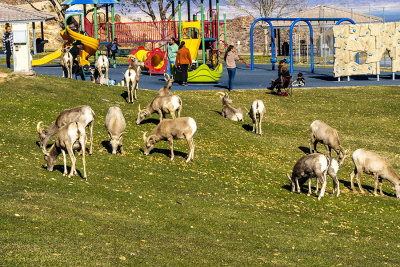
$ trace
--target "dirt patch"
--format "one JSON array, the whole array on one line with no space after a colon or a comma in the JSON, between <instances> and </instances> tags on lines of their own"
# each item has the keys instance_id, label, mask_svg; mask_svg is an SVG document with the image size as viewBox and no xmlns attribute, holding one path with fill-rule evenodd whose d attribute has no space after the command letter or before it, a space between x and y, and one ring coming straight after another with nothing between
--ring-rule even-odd
<instances>
[{"instance_id":1,"label":"dirt patch","mask_svg":"<svg viewBox=\"0 0 400 267\"><path fill-rule=\"evenodd\" d=\"M1 72L0 73L0 83L2 83L7 79L8 75L7 73Z\"/></svg>"}]
</instances>

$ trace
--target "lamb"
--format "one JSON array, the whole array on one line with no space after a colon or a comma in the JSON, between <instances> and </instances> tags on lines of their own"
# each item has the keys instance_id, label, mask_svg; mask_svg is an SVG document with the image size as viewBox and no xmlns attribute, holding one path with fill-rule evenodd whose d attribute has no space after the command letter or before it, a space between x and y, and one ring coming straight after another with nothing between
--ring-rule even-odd
<instances>
[{"instance_id":1,"label":"lamb","mask_svg":"<svg viewBox=\"0 0 400 267\"><path fill-rule=\"evenodd\" d=\"M400 179L399 177L388 160L374 152L363 149L358 149L353 152L352 157L355 167L350 177L351 187L353 191L355 190L354 185L353 179L356 174L357 176L357 182L359 187L362 194L366 193L365 192L362 187L360 180L361 176L364 172L373 175L375 184L374 189L374 195L377 196L377 191L378 181L379 179L380 195L383 196L382 187L382 180L385 179L392 183L394 185L396 193L396 197L400 199Z\"/></svg>"},{"instance_id":2,"label":"lamb","mask_svg":"<svg viewBox=\"0 0 400 267\"><path fill-rule=\"evenodd\" d=\"M251 130L257 134L262 135L262 129L261 125L263 117L264 116L266 112L264 104L262 101L263 100L255 100L252 104L252 105L249 112L248 113L253 122L253 130Z\"/></svg>"},{"instance_id":3,"label":"lamb","mask_svg":"<svg viewBox=\"0 0 400 267\"><path fill-rule=\"evenodd\" d=\"M65 48L63 48L60 62L61 65L63 70L63 78L67 78L72 79L72 73L73 61L73 57L71 53ZM67 71L67 76L69 77L65 77L65 71Z\"/></svg>"},{"instance_id":4,"label":"lamb","mask_svg":"<svg viewBox=\"0 0 400 267\"><path fill-rule=\"evenodd\" d=\"M186 138L190 150L186 163L194 159L194 149L193 136L197 129L197 125L194 119L190 117L181 117L183 118L170 119L166 119L161 122L154 128L149 137L146 137L146 131L143 135L144 145L144 155L148 155L152 150L157 142L162 141L169 141L171 153L171 161L174 159L173 142L174 139L181 139Z\"/></svg>"},{"instance_id":5,"label":"lamb","mask_svg":"<svg viewBox=\"0 0 400 267\"><path fill-rule=\"evenodd\" d=\"M239 107L238 109L231 107L232 101L228 95L229 94L225 93L219 92L220 96L222 99L222 116L231 120L236 121L243 121L243 113L241 109Z\"/></svg>"},{"instance_id":6,"label":"lamb","mask_svg":"<svg viewBox=\"0 0 400 267\"><path fill-rule=\"evenodd\" d=\"M40 144L40 148L46 148L50 138L58 132L60 128L72 122L79 122L83 125L88 127L90 136L90 144L89 155L93 154L92 153L93 139L93 127L94 123L95 115L94 111L88 106L80 106L70 109L63 110L58 116L56 120L49 126L45 129L42 129L41 125L42 121L37 124L37 131L39 135Z\"/></svg>"},{"instance_id":7,"label":"lamb","mask_svg":"<svg viewBox=\"0 0 400 267\"><path fill-rule=\"evenodd\" d=\"M301 191L300 185L301 185L308 180L308 186L309 188L307 196L311 195L311 178L316 177L319 182L321 182L322 186L320 194L317 199L319 200L323 197L325 193L326 183L326 175L328 170L329 162L329 158L322 154L318 153L314 153L312 154L306 155L300 158L295 165L292 172L292 176L287 173L291 187L291 191L294 192L297 188L297 192L300 193Z\"/></svg>"},{"instance_id":8,"label":"lamb","mask_svg":"<svg viewBox=\"0 0 400 267\"><path fill-rule=\"evenodd\" d=\"M66 163L66 151L70 157L72 165L68 177L73 177L71 176L77 175L76 167L76 159L74 154L74 150L78 149L82 149L82 156L83 166L84 170L83 179L87 180L86 166L85 153L86 145L86 141L85 126L79 122L72 122L68 124L61 127L57 133L56 140L54 144L53 144L48 152L44 146L43 149L44 157L47 163L47 171L53 171L58 156L61 152L63 155L64 165L64 169L63 176L66 176L68 173Z\"/></svg>"},{"instance_id":9,"label":"lamb","mask_svg":"<svg viewBox=\"0 0 400 267\"><path fill-rule=\"evenodd\" d=\"M120 108L115 106L114 107L110 107L106 116L105 121L105 127L107 130L109 136L110 142L110 144L112 148L112 154L115 155L118 148L120 145L120 151L123 156L124 154L122 140L122 135L126 127L126 124L125 119Z\"/></svg>"},{"instance_id":10,"label":"lamb","mask_svg":"<svg viewBox=\"0 0 400 267\"><path fill-rule=\"evenodd\" d=\"M175 118L175 111L177 111L177 116L179 119L182 108L182 101L180 97L176 95L172 95L162 96L157 95L150 104L145 107L142 111L139 103L138 109L138 113L136 123L138 125L146 118L152 114L158 112L160 123L163 119L164 115L169 113L174 120Z\"/></svg>"},{"instance_id":11,"label":"lamb","mask_svg":"<svg viewBox=\"0 0 400 267\"><path fill-rule=\"evenodd\" d=\"M92 79L93 83L95 83L97 78L99 78L99 83L102 84L108 84L108 80L109 80L108 76L109 68L109 61L106 55L100 55L96 61L95 64L95 68L93 72L92 70ZM105 74L105 78L104 76Z\"/></svg>"},{"instance_id":12,"label":"lamb","mask_svg":"<svg viewBox=\"0 0 400 267\"><path fill-rule=\"evenodd\" d=\"M141 71L141 67L144 66L144 62L139 61L135 56L132 56L131 59L130 64L128 68L124 74L124 78L128 91L128 103L133 103L134 98L136 101L137 97L137 92L139 79ZM133 93L134 90L134 95Z\"/></svg>"},{"instance_id":13,"label":"lamb","mask_svg":"<svg viewBox=\"0 0 400 267\"><path fill-rule=\"evenodd\" d=\"M316 147L318 142L322 143L325 147L329 154L329 158L332 159L331 152L331 148L337 153L338 157L338 161L339 165L343 164L345 156L348 152L348 150L344 150L340 143L338 134L336 130L328 125L322 121L318 120L312 122L310 126L311 139L310 140L310 153L317 152ZM314 146L314 150L312 149L312 145Z\"/></svg>"}]
</instances>

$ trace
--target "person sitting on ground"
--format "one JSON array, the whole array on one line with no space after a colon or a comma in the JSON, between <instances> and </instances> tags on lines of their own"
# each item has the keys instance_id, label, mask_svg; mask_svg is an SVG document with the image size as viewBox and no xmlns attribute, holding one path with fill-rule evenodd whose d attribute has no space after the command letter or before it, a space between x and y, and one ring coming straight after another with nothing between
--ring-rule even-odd
<instances>
[{"instance_id":1,"label":"person sitting on ground","mask_svg":"<svg viewBox=\"0 0 400 267\"><path fill-rule=\"evenodd\" d=\"M306 82L304 78L302 73L298 73L298 78L294 81L293 81L292 85L297 87L301 87L305 86L305 82Z\"/></svg>"},{"instance_id":2,"label":"person sitting on ground","mask_svg":"<svg viewBox=\"0 0 400 267\"><path fill-rule=\"evenodd\" d=\"M272 90L276 87L280 87L277 85L282 85L282 67L285 66L285 60L281 60L279 61L278 72L278 78L274 80L271 80L271 86L266 89Z\"/></svg>"},{"instance_id":3,"label":"person sitting on ground","mask_svg":"<svg viewBox=\"0 0 400 267\"><path fill-rule=\"evenodd\" d=\"M73 43L73 46L69 51L71 54L74 60L73 61L73 74L74 72L77 78L77 75L80 75L81 79L84 80L85 80L85 78L83 74L82 67L80 60L80 54L83 48L83 45L81 41L79 40L78 40Z\"/></svg>"}]
</instances>

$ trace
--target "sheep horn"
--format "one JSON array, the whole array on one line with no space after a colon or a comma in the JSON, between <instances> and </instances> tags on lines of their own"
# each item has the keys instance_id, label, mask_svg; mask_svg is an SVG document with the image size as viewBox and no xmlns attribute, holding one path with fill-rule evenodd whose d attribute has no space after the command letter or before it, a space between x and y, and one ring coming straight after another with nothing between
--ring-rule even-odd
<instances>
[{"instance_id":1,"label":"sheep horn","mask_svg":"<svg viewBox=\"0 0 400 267\"><path fill-rule=\"evenodd\" d=\"M292 182L292 180L288 172L287 175L287 176L290 182Z\"/></svg>"},{"instance_id":2,"label":"sheep horn","mask_svg":"<svg viewBox=\"0 0 400 267\"><path fill-rule=\"evenodd\" d=\"M146 137L146 133L148 132L144 132L143 135L143 139L145 142L147 138Z\"/></svg>"},{"instance_id":3,"label":"sheep horn","mask_svg":"<svg viewBox=\"0 0 400 267\"><path fill-rule=\"evenodd\" d=\"M139 103L138 108L138 112L140 113L141 112L140 105Z\"/></svg>"},{"instance_id":4,"label":"sheep horn","mask_svg":"<svg viewBox=\"0 0 400 267\"><path fill-rule=\"evenodd\" d=\"M169 81L171 78L169 74L168 73L164 73L164 77L165 81ZM168 78L166 78L167 75Z\"/></svg>"},{"instance_id":5,"label":"sheep horn","mask_svg":"<svg viewBox=\"0 0 400 267\"><path fill-rule=\"evenodd\" d=\"M221 95L219 96L222 97L226 95L222 92L217 92L217 95Z\"/></svg>"},{"instance_id":6,"label":"sheep horn","mask_svg":"<svg viewBox=\"0 0 400 267\"><path fill-rule=\"evenodd\" d=\"M43 131L42 130L40 126L42 122L43 123L41 120L40 122L38 122L37 127L37 131L39 134Z\"/></svg>"}]
</instances>

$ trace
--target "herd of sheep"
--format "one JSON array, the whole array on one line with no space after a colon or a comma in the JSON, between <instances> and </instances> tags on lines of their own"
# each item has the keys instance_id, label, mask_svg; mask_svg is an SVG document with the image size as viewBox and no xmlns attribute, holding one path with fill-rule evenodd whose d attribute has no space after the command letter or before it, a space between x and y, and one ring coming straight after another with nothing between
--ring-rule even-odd
<instances>
[{"instance_id":1,"label":"herd of sheep","mask_svg":"<svg viewBox=\"0 0 400 267\"><path fill-rule=\"evenodd\" d=\"M301 192L301 185L308 181L308 195L310 195L312 178L316 178L316 194L319 190L319 183L322 185L318 200L324 196L327 182L327 174L332 178L334 185L332 193L339 197L340 189L337 174L348 153L341 145L337 131L322 121L316 120L310 124L310 154L301 157L294 166L291 175L287 174L292 192ZM86 140L85 127L89 129L90 143L89 154L92 154L93 138L93 127L95 115L92 109L88 106L81 106L62 111L54 122L46 128L41 127L41 121L37 125L40 142L47 164L47 170L52 171L55 165L57 156L62 153L64 162L64 176L67 176L66 157L67 152L71 160L72 164L69 176L77 175L75 167L76 159L73 151L81 149L84 172L82 178L87 179L85 159ZM182 101L179 96L172 94L169 90L174 82L173 77L168 76L164 87L160 89L156 97L142 110L139 105L136 123L140 124L144 119L154 113L158 113L160 122L149 135L143 134L144 148L144 154L148 155L158 141L169 141L171 153L171 160L174 160L173 139L186 139L189 147L189 152L186 163L194 159L194 147L193 136L196 132L198 126L192 117L180 117L182 106ZM380 192L382 196L382 179L388 180L395 186L396 198L400 198L400 179L388 160L374 152L363 149L357 149L352 154L354 169L350 176L351 189L354 190L354 177L355 175L361 192L364 193L360 180L362 173L374 175L374 195L377 195L378 181L380 188ZM109 136L109 142L112 149L112 154L117 154L118 147L123 155L122 136L127 124L120 108L115 106L109 108L105 121L105 126ZM129 103L138 98L136 92L140 74L141 64L134 56L125 74L125 81L128 89ZM265 106L261 100L255 100L252 104L248 113L253 122L253 132L262 136L261 122L265 113ZM227 93L219 93L222 99L222 116L234 121L244 121L242 109L232 107L232 101ZM317 143L321 143L325 146L328 155L316 153ZM52 135L56 135L55 142L48 151L47 145ZM338 159L334 159L331 154L331 149L336 152ZM166 114L171 114L172 119L162 119ZM100 67L99 71L101 80L104 74Z\"/></svg>"}]
</instances>

